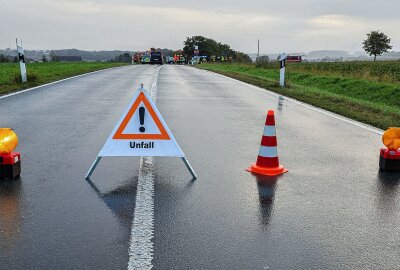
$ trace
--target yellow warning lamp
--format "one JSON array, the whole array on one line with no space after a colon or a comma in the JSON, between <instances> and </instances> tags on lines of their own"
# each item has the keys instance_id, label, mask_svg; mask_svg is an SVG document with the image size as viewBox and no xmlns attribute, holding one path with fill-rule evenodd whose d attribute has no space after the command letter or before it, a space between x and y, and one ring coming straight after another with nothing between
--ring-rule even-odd
<instances>
[{"instance_id":1,"label":"yellow warning lamp","mask_svg":"<svg viewBox=\"0 0 400 270\"><path fill-rule=\"evenodd\" d=\"M18 138L15 132L10 128L0 128L0 154L9 154L17 147L18 143Z\"/></svg>"},{"instance_id":2,"label":"yellow warning lamp","mask_svg":"<svg viewBox=\"0 0 400 270\"><path fill-rule=\"evenodd\" d=\"M394 150L396 150L400 148L400 128L394 127L392 127L385 131L382 137L383 144L389 149Z\"/></svg>"}]
</instances>

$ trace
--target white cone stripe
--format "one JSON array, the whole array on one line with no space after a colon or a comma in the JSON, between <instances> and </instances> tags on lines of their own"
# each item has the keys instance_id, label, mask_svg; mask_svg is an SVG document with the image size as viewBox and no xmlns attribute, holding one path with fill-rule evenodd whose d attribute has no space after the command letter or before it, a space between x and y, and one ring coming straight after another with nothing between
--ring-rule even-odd
<instances>
[{"instance_id":1,"label":"white cone stripe","mask_svg":"<svg viewBox=\"0 0 400 270\"><path fill-rule=\"evenodd\" d=\"M266 125L264 129L263 135L266 136L276 136L275 126L268 126Z\"/></svg>"},{"instance_id":2,"label":"white cone stripe","mask_svg":"<svg viewBox=\"0 0 400 270\"><path fill-rule=\"evenodd\" d=\"M277 147L260 146L259 155L259 156L272 158L273 157L278 157Z\"/></svg>"}]
</instances>

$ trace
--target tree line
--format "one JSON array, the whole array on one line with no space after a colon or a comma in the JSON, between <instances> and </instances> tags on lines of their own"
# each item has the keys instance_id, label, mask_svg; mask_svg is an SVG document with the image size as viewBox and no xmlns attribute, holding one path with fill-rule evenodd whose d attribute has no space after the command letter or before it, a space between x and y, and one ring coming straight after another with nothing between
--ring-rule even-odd
<instances>
[{"instance_id":1,"label":"tree line","mask_svg":"<svg viewBox=\"0 0 400 270\"><path fill-rule=\"evenodd\" d=\"M219 42L218 42L213 39L202 36L193 36L191 37L187 37L183 44L184 45L183 50L183 54L190 58L194 55L194 51L196 46L198 47L199 55L207 57L209 61L214 58L218 58L219 57L225 59L230 59L236 62L246 62L251 63L252 61L250 57L245 53L233 50L229 45Z\"/></svg>"},{"instance_id":2,"label":"tree line","mask_svg":"<svg viewBox=\"0 0 400 270\"><path fill-rule=\"evenodd\" d=\"M198 36L187 37L183 44L184 46L182 50L173 50L165 48L156 50L162 51L167 56L172 56L176 54L183 55L190 60L195 55L194 51L196 46L198 47L198 54L207 58L208 61L217 61L222 59L231 61L252 63L252 60L248 55L242 52L234 50L228 45L210 38L197 35ZM44 54L41 60L42 62L53 61L59 61L59 56L80 56L83 60L102 61L129 62L131 61L131 56L134 52L121 51L117 50L111 51L85 51L74 49L67 49L63 50L51 50L48 59ZM390 44L391 40L388 36L378 30L379 31L372 31L367 34L367 38L363 42L363 48L369 55L374 57L374 62L378 56L379 56L386 52L393 47ZM0 63L9 62L18 62L18 58L14 55L0 54ZM28 58L30 54L38 54L38 52L32 51L26 51L26 55ZM260 59L259 60L269 61L269 59ZM16 54L15 49L11 52Z\"/></svg>"}]
</instances>

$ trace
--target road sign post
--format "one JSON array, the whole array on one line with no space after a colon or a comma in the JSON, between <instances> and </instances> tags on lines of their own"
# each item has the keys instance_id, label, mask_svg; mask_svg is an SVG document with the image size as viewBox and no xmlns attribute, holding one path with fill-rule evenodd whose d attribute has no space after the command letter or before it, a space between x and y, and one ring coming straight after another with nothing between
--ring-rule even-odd
<instances>
[{"instance_id":1,"label":"road sign post","mask_svg":"<svg viewBox=\"0 0 400 270\"><path fill-rule=\"evenodd\" d=\"M279 56L278 60L280 64L280 85L281 87L285 87L285 68L286 58L286 54L284 53Z\"/></svg>"},{"instance_id":2,"label":"road sign post","mask_svg":"<svg viewBox=\"0 0 400 270\"><path fill-rule=\"evenodd\" d=\"M21 42L21 46L18 45L17 38L16 40L17 50L20 67L21 75L22 82L25 83L27 82L27 76L26 67L25 63L24 50L22 46L22 40Z\"/></svg>"}]
</instances>

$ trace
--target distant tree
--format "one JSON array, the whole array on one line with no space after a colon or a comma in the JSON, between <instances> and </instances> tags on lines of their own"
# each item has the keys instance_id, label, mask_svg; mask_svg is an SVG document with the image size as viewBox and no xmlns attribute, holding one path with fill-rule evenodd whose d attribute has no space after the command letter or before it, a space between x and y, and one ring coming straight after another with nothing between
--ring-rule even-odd
<instances>
[{"instance_id":1,"label":"distant tree","mask_svg":"<svg viewBox=\"0 0 400 270\"><path fill-rule=\"evenodd\" d=\"M8 57L7 57L2 54L0 54L0 63L2 63L9 62L9 61Z\"/></svg>"},{"instance_id":2,"label":"distant tree","mask_svg":"<svg viewBox=\"0 0 400 270\"><path fill-rule=\"evenodd\" d=\"M115 62L120 62L127 63L131 62L131 55L128 53L123 53L117 56L115 56Z\"/></svg>"},{"instance_id":3,"label":"distant tree","mask_svg":"<svg viewBox=\"0 0 400 270\"><path fill-rule=\"evenodd\" d=\"M177 55L183 55L184 54L183 50L175 50L177 51L173 51L172 56Z\"/></svg>"},{"instance_id":4,"label":"distant tree","mask_svg":"<svg viewBox=\"0 0 400 270\"><path fill-rule=\"evenodd\" d=\"M193 36L191 37L187 37L185 41L184 42L183 52L185 56L191 56L193 55L195 46L198 46L200 55L210 57L213 55L217 55L220 53L220 49L218 44L215 40L201 36Z\"/></svg>"},{"instance_id":5,"label":"distant tree","mask_svg":"<svg viewBox=\"0 0 400 270\"><path fill-rule=\"evenodd\" d=\"M255 63L257 67L260 67L265 68L269 67L270 63L269 61L269 57L265 55L257 57Z\"/></svg>"},{"instance_id":6,"label":"distant tree","mask_svg":"<svg viewBox=\"0 0 400 270\"><path fill-rule=\"evenodd\" d=\"M48 62L47 58L44 54L42 57L42 61L43 63Z\"/></svg>"},{"instance_id":7,"label":"distant tree","mask_svg":"<svg viewBox=\"0 0 400 270\"><path fill-rule=\"evenodd\" d=\"M269 57L265 55L261 56L260 56L256 58L256 62L269 62Z\"/></svg>"},{"instance_id":8,"label":"distant tree","mask_svg":"<svg viewBox=\"0 0 400 270\"><path fill-rule=\"evenodd\" d=\"M250 57L247 54L237 51L236 50L234 59L236 62L247 63L252 63L252 61Z\"/></svg>"},{"instance_id":9,"label":"distant tree","mask_svg":"<svg viewBox=\"0 0 400 270\"><path fill-rule=\"evenodd\" d=\"M385 51L386 52L393 47L390 45L391 39L382 32L378 31L371 31L371 32L367 34L367 38L363 43L363 47L366 52L370 55L374 55L374 61L376 61L377 56L378 56L382 55Z\"/></svg>"},{"instance_id":10,"label":"distant tree","mask_svg":"<svg viewBox=\"0 0 400 270\"><path fill-rule=\"evenodd\" d=\"M19 61L18 57L16 56L14 56L13 61L14 63L18 63Z\"/></svg>"},{"instance_id":11,"label":"distant tree","mask_svg":"<svg viewBox=\"0 0 400 270\"><path fill-rule=\"evenodd\" d=\"M59 62L60 60L58 55L57 55L53 52L50 53L50 58L52 62Z\"/></svg>"},{"instance_id":12,"label":"distant tree","mask_svg":"<svg viewBox=\"0 0 400 270\"><path fill-rule=\"evenodd\" d=\"M156 51L160 51L166 56L172 56L174 55L174 51L170 49L166 48L157 48Z\"/></svg>"},{"instance_id":13,"label":"distant tree","mask_svg":"<svg viewBox=\"0 0 400 270\"><path fill-rule=\"evenodd\" d=\"M198 46L199 54L201 56L206 56L208 60L214 59L217 61L230 61L234 60L238 62L252 62L249 56L243 53L234 51L229 45L218 42L213 39L208 38L203 36L194 36L190 37L187 37L184 43L183 54L190 58L194 53L195 46Z\"/></svg>"}]
</instances>

